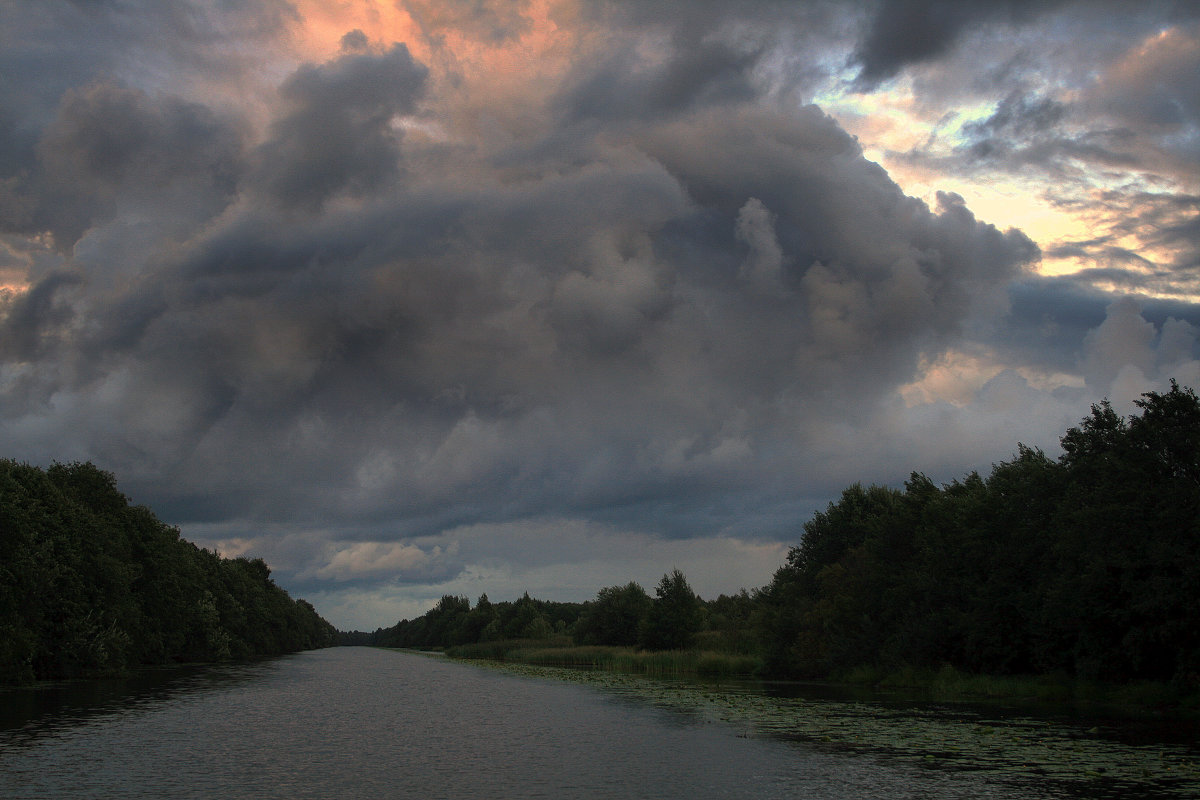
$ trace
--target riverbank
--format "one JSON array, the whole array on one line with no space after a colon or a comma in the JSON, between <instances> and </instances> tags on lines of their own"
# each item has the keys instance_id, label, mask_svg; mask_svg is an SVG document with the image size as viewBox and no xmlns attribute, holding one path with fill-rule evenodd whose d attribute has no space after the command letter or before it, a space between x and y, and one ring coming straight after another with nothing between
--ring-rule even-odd
<instances>
[{"instance_id":1,"label":"riverbank","mask_svg":"<svg viewBox=\"0 0 1200 800\"><path fill-rule=\"evenodd\" d=\"M1056 705L1131 716L1165 716L1192 719L1200 718L1200 693L1165 683L1144 681L1121 685L1082 680L1064 675L1020 676L996 676L967 674L948 666L938 670L903 669L892 671L862 668L822 681L827 685L902 695L930 702L990 702ZM764 663L758 656L701 650L643 651L628 647L602 646L575 646L567 636L544 639L501 640L450 647L443 651L448 658L638 674L652 677L761 678Z\"/></svg>"},{"instance_id":2,"label":"riverbank","mask_svg":"<svg viewBox=\"0 0 1200 800\"><path fill-rule=\"evenodd\" d=\"M700 650L649 651L626 647L594 645L590 646L574 646L567 636L536 640L503 640L462 645L446 649L445 653L449 658L466 659L482 659L514 663L624 672L654 676L750 677L762 672L762 659L756 656Z\"/></svg>"},{"instance_id":3,"label":"riverbank","mask_svg":"<svg viewBox=\"0 0 1200 800\"><path fill-rule=\"evenodd\" d=\"M937 671L905 669L890 672L862 667L838 678L839 683L882 691L900 691L919 695L932 701L994 701L1051 704L1141 716L1167 716L1191 719L1200 718L1200 693L1193 687L1183 688L1167 682L1139 681L1123 684L1114 684L1070 677L1065 674L1006 676L968 674L947 666Z\"/></svg>"}]
</instances>

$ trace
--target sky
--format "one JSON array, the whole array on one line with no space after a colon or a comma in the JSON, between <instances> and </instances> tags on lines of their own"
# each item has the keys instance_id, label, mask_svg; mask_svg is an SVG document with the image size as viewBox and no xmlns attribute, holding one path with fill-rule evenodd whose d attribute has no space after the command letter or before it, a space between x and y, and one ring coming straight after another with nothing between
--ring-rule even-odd
<instances>
[{"instance_id":1,"label":"sky","mask_svg":"<svg viewBox=\"0 0 1200 800\"><path fill-rule=\"evenodd\" d=\"M579 601L634 579L649 589L676 566L704 598L766 586L811 517L854 482L899 486L915 471L945 483L1013 457L1020 442L1057 457L1059 437L1105 397L1127 415L1142 392L1200 383L1200 6L1193 2L875 0L858 2L587 0L0 0L0 456L38 465L87 460L114 474L122 491L205 548L266 559L277 582L341 628L371 630L422 614L444 594Z\"/></svg>"}]
</instances>

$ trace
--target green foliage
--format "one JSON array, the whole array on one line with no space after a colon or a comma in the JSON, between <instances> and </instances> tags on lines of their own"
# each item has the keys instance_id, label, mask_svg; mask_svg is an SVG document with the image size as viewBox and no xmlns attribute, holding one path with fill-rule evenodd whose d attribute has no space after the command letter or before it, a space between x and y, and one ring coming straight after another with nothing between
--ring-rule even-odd
<instances>
[{"instance_id":1,"label":"green foliage","mask_svg":"<svg viewBox=\"0 0 1200 800\"><path fill-rule=\"evenodd\" d=\"M687 649L691 647L702 622L702 603L691 588L682 572L677 568L670 573L665 574L655 590L656 597L640 627L639 643L644 649L655 650Z\"/></svg>"},{"instance_id":2,"label":"green foliage","mask_svg":"<svg viewBox=\"0 0 1200 800\"><path fill-rule=\"evenodd\" d=\"M1040 452L1020 445L1015 459L994 466L987 479L975 474L940 488L914 474L903 491L853 486L805 527L805 536L757 599L755 623L771 673L794 676L828 676L865 668L885 671L950 669L998 675L1054 674L1111 681L1166 680L1193 686L1200 682L1200 403L1194 393L1173 383L1169 393L1146 393L1137 404L1142 413L1124 420L1105 402L1062 437L1063 456L1055 462Z\"/></svg>"},{"instance_id":3,"label":"green foliage","mask_svg":"<svg viewBox=\"0 0 1200 800\"><path fill-rule=\"evenodd\" d=\"M446 656L463 659L483 659L543 666L594 669L655 675L701 675L715 677L748 676L756 674L762 666L760 658L750 655L730 654L701 649L656 651L639 650L632 647L597 645L574 646L568 636L545 640L508 640L462 645L446 649Z\"/></svg>"},{"instance_id":4,"label":"green foliage","mask_svg":"<svg viewBox=\"0 0 1200 800\"><path fill-rule=\"evenodd\" d=\"M293 600L270 580L268 567L260 560L227 560L180 539L178 530L160 522L147 508L133 506L116 488L116 478L90 464L56 464L45 470L8 460L0 460L0 683L114 673L140 665L253 657L333 644L334 630L307 602Z\"/></svg>"},{"instance_id":5,"label":"green foliage","mask_svg":"<svg viewBox=\"0 0 1200 800\"><path fill-rule=\"evenodd\" d=\"M580 644L630 646L637 644L639 632L649 617L653 603L643 588L636 582L631 582L624 586L607 587L600 590L596 599L588 604L580 616L575 629L575 638Z\"/></svg>"},{"instance_id":6,"label":"green foliage","mask_svg":"<svg viewBox=\"0 0 1200 800\"><path fill-rule=\"evenodd\" d=\"M369 640L372 644L388 647L423 648L461 648L466 645L525 640L554 640L567 636L580 645L639 646L650 649L672 649L690 646L704 619L704 606L678 569L663 576L652 600L636 582L600 590L595 600L587 603L558 603L534 599L527 592L515 602L491 603L484 594L473 609L466 598L446 596L424 615L375 632ZM747 619L749 596L745 596L736 613ZM726 599L724 608L732 614L737 601ZM493 653L500 644L483 650Z\"/></svg>"},{"instance_id":7,"label":"green foliage","mask_svg":"<svg viewBox=\"0 0 1200 800\"><path fill-rule=\"evenodd\" d=\"M526 593L517 602L492 603L482 594L473 610L465 597L444 596L434 608L414 620L402 620L392 627L376 631L370 638L370 643L378 646L429 649L446 648L482 642L524 639L546 639L562 635L575 624L583 608L581 603L559 603L534 599Z\"/></svg>"},{"instance_id":8,"label":"green foliage","mask_svg":"<svg viewBox=\"0 0 1200 800\"><path fill-rule=\"evenodd\" d=\"M757 656L760 648L754 629L754 621L758 604L755 596L743 589L733 595L719 595L716 599L705 604L704 624L702 629L696 636L696 645L699 649L729 654Z\"/></svg>"}]
</instances>

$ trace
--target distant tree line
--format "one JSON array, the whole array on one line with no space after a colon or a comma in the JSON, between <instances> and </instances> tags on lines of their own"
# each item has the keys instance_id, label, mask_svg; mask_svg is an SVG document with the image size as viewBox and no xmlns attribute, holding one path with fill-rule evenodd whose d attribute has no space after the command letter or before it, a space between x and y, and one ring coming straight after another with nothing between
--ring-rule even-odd
<instances>
[{"instance_id":1,"label":"distant tree line","mask_svg":"<svg viewBox=\"0 0 1200 800\"><path fill-rule=\"evenodd\" d=\"M426 614L413 620L403 620L390 628L377 630L374 634L343 634L345 643L365 643L394 647L431 648L510 639L546 639L554 636L567 637L580 644L624 645L652 649L679 649L692 647L712 612L691 588L682 572L676 569L662 577L652 598L637 582L601 590L594 602L555 602L533 599L527 593L515 602L491 603L485 593L472 609L467 598L446 595ZM749 597L743 593L748 611Z\"/></svg>"},{"instance_id":2,"label":"distant tree line","mask_svg":"<svg viewBox=\"0 0 1200 800\"><path fill-rule=\"evenodd\" d=\"M492 603L484 595L473 609L466 598L446 596L425 616L357 637L357 642L402 647L441 647L494 639L569 636L575 644L604 644L656 649L702 647L761 655L768 675L825 679L864 667L885 669L953 667L968 672L995 674L1059 674L1107 681L1160 680L1200 684L1200 404L1195 393L1172 382L1170 392L1143 394L1137 414L1123 419L1106 400L1061 438L1063 453L1057 460L1020 444L1013 460L996 464L986 478L976 473L941 487L916 472L901 489L855 484L803 526L803 535L766 588L705 602L696 596L679 570L664 575L652 598L636 583L604 588L588 603L554 603L523 597L515 603Z\"/></svg>"},{"instance_id":3,"label":"distant tree line","mask_svg":"<svg viewBox=\"0 0 1200 800\"><path fill-rule=\"evenodd\" d=\"M227 559L181 539L178 530L161 522L146 507L134 506L117 490L114 476L89 464L57 464L45 469L0 459L0 683L117 673L139 665L243 659L333 645L337 631L304 600L294 600L271 580L268 566L260 559Z\"/></svg>"}]
</instances>

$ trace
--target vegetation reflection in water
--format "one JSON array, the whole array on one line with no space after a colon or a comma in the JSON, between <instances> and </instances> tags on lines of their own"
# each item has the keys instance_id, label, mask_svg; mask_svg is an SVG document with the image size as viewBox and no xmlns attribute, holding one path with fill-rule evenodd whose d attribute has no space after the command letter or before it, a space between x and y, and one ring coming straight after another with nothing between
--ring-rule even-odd
<instances>
[{"instance_id":1,"label":"vegetation reflection in water","mask_svg":"<svg viewBox=\"0 0 1200 800\"><path fill-rule=\"evenodd\" d=\"M1043 786L1038 796L1173 798L1200 798L1200 755L1195 744L1131 744L1121 740L1116 729L1058 721L1026 715L991 714L957 706L860 702L773 695L751 682L713 683L691 680L652 678L624 673L495 662L471 662L478 667L533 678L571 682L692 716L706 722L729 724L743 731L742 735L790 739L829 750L894 758L934 768L984 771L1003 781L1035 782Z\"/></svg>"}]
</instances>

